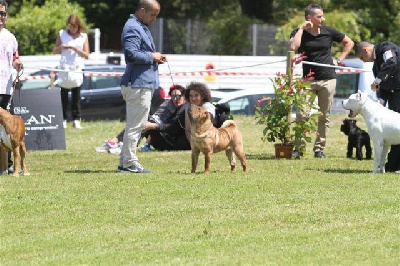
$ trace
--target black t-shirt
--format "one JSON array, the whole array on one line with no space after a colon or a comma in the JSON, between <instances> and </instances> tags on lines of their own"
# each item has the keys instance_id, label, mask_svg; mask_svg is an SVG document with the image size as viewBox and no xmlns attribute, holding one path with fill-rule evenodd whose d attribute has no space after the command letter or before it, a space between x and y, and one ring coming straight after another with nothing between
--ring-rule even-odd
<instances>
[{"instance_id":1,"label":"black t-shirt","mask_svg":"<svg viewBox=\"0 0 400 266\"><path fill-rule=\"evenodd\" d=\"M332 42L336 42L341 43L345 36L346 35L333 28L323 25L320 29L320 35L315 36L304 30L302 35L301 42L300 46L298 50L299 53L304 52L307 57L304 61L308 61L317 63L333 65L333 61L331 53L331 48ZM336 77L335 69L326 67L316 66L307 64L303 64L303 77L310 73L310 71L314 73L313 77L317 80L322 80L331 79ZM290 38L293 38L296 33L298 29L295 29L291 34Z\"/></svg>"}]
</instances>

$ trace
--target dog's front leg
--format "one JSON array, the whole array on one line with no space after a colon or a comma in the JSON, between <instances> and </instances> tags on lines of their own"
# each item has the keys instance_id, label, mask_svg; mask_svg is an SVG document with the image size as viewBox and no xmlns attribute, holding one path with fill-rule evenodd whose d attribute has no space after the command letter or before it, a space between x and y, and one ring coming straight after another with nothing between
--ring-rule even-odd
<instances>
[{"instance_id":1,"label":"dog's front leg","mask_svg":"<svg viewBox=\"0 0 400 266\"><path fill-rule=\"evenodd\" d=\"M383 147L382 152L380 159L379 166L380 164L380 169L382 173L385 173L385 162L390 146L385 144Z\"/></svg>"},{"instance_id":2,"label":"dog's front leg","mask_svg":"<svg viewBox=\"0 0 400 266\"><path fill-rule=\"evenodd\" d=\"M379 141L375 141L374 144L374 160L373 173L380 173L382 172L382 168L378 167L380 166L381 157L383 152L383 143L382 143Z\"/></svg>"},{"instance_id":3,"label":"dog's front leg","mask_svg":"<svg viewBox=\"0 0 400 266\"><path fill-rule=\"evenodd\" d=\"M206 152L205 155L205 169L204 174L208 174L210 172L211 164L211 152Z\"/></svg>"},{"instance_id":4,"label":"dog's front leg","mask_svg":"<svg viewBox=\"0 0 400 266\"><path fill-rule=\"evenodd\" d=\"M197 167L199 155L200 154L200 150L196 149L197 148L192 147L191 160L192 162L191 173L195 173Z\"/></svg>"},{"instance_id":5,"label":"dog's front leg","mask_svg":"<svg viewBox=\"0 0 400 266\"><path fill-rule=\"evenodd\" d=\"M20 155L20 150L19 148L21 147L17 146L19 147L13 147L14 161L14 171L13 176L19 176L19 168L21 156Z\"/></svg>"},{"instance_id":6,"label":"dog's front leg","mask_svg":"<svg viewBox=\"0 0 400 266\"><path fill-rule=\"evenodd\" d=\"M353 146L351 142L351 141L350 137L348 140L347 151L346 157L348 158L352 158L353 150Z\"/></svg>"},{"instance_id":7,"label":"dog's front leg","mask_svg":"<svg viewBox=\"0 0 400 266\"><path fill-rule=\"evenodd\" d=\"M26 147L25 142L22 142L20 146L20 151L21 163L21 167L24 175L27 176L25 175L30 175L27 169L26 164L25 155L26 157Z\"/></svg>"},{"instance_id":8,"label":"dog's front leg","mask_svg":"<svg viewBox=\"0 0 400 266\"><path fill-rule=\"evenodd\" d=\"M7 149L0 144L0 173L7 170L8 168L8 154Z\"/></svg>"},{"instance_id":9,"label":"dog's front leg","mask_svg":"<svg viewBox=\"0 0 400 266\"><path fill-rule=\"evenodd\" d=\"M357 141L356 148L356 159L358 160L362 160L363 156L362 151L362 143L360 139Z\"/></svg>"}]
</instances>

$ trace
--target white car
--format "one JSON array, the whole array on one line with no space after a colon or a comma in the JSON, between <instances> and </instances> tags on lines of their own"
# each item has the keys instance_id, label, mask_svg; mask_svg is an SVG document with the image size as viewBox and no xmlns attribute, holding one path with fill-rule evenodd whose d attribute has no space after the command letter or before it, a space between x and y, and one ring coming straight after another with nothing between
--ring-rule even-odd
<instances>
[{"instance_id":1,"label":"white car","mask_svg":"<svg viewBox=\"0 0 400 266\"><path fill-rule=\"evenodd\" d=\"M257 102L262 99L268 97L273 98L274 94L272 88L270 90L250 89L246 89L230 92L225 92L222 96L222 94L218 95L223 98L218 99L217 95L214 96L213 91L212 94L215 104L227 103L229 104L231 113L233 114L237 114L254 115L256 110ZM266 102L262 103L265 104Z\"/></svg>"}]
</instances>

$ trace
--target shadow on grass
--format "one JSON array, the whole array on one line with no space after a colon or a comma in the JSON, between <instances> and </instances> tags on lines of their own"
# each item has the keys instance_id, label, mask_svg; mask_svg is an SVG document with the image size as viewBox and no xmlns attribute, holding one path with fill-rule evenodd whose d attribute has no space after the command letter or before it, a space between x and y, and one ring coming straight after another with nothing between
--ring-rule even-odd
<instances>
[{"instance_id":1,"label":"shadow on grass","mask_svg":"<svg viewBox=\"0 0 400 266\"><path fill-rule=\"evenodd\" d=\"M246 154L246 158L249 160L276 160L275 156L270 154Z\"/></svg>"},{"instance_id":2,"label":"shadow on grass","mask_svg":"<svg viewBox=\"0 0 400 266\"><path fill-rule=\"evenodd\" d=\"M321 171L328 173L339 173L346 174L359 173L357 174L364 173L371 173L371 171L367 170L348 169L335 169L329 168L331 169L324 169ZM306 170L316 170L311 168L310 168Z\"/></svg>"},{"instance_id":3,"label":"shadow on grass","mask_svg":"<svg viewBox=\"0 0 400 266\"><path fill-rule=\"evenodd\" d=\"M81 174L85 174L102 173L121 173L116 170L117 169L113 170L94 170L84 169L81 169L77 170L68 170L63 172L66 173Z\"/></svg>"}]
</instances>

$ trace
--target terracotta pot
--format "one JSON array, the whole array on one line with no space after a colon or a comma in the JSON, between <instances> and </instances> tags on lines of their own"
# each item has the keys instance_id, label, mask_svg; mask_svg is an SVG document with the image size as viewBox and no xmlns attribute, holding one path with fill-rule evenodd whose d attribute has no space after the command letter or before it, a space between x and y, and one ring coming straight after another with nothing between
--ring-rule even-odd
<instances>
[{"instance_id":1,"label":"terracotta pot","mask_svg":"<svg viewBox=\"0 0 400 266\"><path fill-rule=\"evenodd\" d=\"M282 159L286 158L287 159L291 159L292 157L294 145L288 144L290 145L282 144L275 144L275 158L278 159Z\"/></svg>"}]
</instances>

